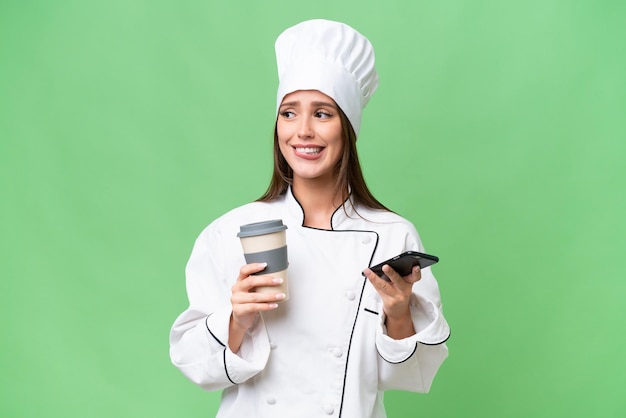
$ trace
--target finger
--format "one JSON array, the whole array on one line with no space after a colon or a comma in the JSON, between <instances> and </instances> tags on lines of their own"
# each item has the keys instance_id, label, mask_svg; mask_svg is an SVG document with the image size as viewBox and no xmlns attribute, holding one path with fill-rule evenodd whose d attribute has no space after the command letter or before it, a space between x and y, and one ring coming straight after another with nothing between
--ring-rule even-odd
<instances>
[{"instance_id":1,"label":"finger","mask_svg":"<svg viewBox=\"0 0 626 418\"><path fill-rule=\"evenodd\" d=\"M246 329L250 328L250 315L254 315L260 312L273 310L279 307L278 303L272 302L274 303L261 303L239 304L233 304L232 316L234 321L242 327Z\"/></svg>"},{"instance_id":2,"label":"finger","mask_svg":"<svg viewBox=\"0 0 626 418\"><path fill-rule=\"evenodd\" d=\"M363 272L368 279L376 289L386 293L390 287L389 282L383 279L367 267Z\"/></svg>"},{"instance_id":3,"label":"finger","mask_svg":"<svg viewBox=\"0 0 626 418\"><path fill-rule=\"evenodd\" d=\"M420 266L415 266L412 270L411 274L409 279L412 284L417 282L421 280L421 271Z\"/></svg>"},{"instance_id":4,"label":"finger","mask_svg":"<svg viewBox=\"0 0 626 418\"><path fill-rule=\"evenodd\" d=\"M397 272L389 265L385 265L382 269L386 276L389 277L394 289L398 291L403 294L410 292L415 279L413 271L412 269L411 273L405 276L402 276Z\"/></svg>"},{"instance_id":5,"label":"finger","mask_svg":"<svg viewBox=\"0 0 626 418\"><path fill-rule=\"evenodd\" d=\"M406 282L400 274L396 272L393 268L388 265L384 265L382 268L383 271L393 284L397 286L401 286L406 284Z\"/></svg>"},{"instance_id":6,"label":"finger","mask_svg":"<svg viewBox=\"0 0 626 418\"><path fill-rule=\"evenodd\" d=\"M248 292L253 291L254 288L264 286L277 286L283 283L283 279L279 277L274 277L270 275L251 275L237 281L232 287L232 293L243 292Z\"/></svg>"},{"instance_id":7,"label":"finger","mask_svg":"<svg viewBox=\"0 0 626 418\"><path fill-rule=\"evenodd\" d=\"M231 298L231 302L233 305L242 305L251 306L261 304L268 304L275 303L282 300L286 297L285 293L279 292L272 293L250 292L238 292L232 294Z\"/></svg>"},{"instance_id":8,"label":"finger","mask_svg":"<svg viewBox=\"0 0 626 418\"><path fill-rule=\"evenodd\" d=\"M262 271L267 267L267 263L250 263L252 264L247 264L242 266L240 269L240 273L238 277L238 280L242 280L251 275L255 273L258 273Z\"/></svg>"},{"instance_id":9,"label":"finger","mask_svg":"<svg viewBox=\"0 0 626 418\"><path fill-rule=\"evenodd\" d=\"M367 278L371 280L375 280L377 283L378 281L387 282L379 276L370 269L368 268L366 268L363 272L363 273Z\"/></svg>"},{"instance_id":10,"label":"finger","mask_svg":"<svg viewBox=\"0 0 626 418\"><path fill-rule=\"evenodd\" d=\"M237 319L246 315L251 314L258 312L264 311L268 311L276 309L280 305L274 302L272 303L254 303L238 305L237 307L233 307L233 317L238 323Z\"/></svg>"}]
</instances>

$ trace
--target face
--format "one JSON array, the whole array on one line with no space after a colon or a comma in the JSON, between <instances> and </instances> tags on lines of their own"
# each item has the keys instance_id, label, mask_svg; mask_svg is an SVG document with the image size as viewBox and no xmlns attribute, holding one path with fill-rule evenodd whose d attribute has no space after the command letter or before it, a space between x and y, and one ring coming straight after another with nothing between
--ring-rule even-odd
<instances>
[{"instance_id":1,"label":"face","mask_svg":"<svg viewBox=\"0 0 626 418\"><path fill-rule=\"evenodd\" d=\"M295 184L302 181L320 181L334 184L337 164L341 158L343 149L342 128L338 108L333 99L316 90L300 90L286 95L281 104L277 121L277 133L280 150L285 159L293 171L293 180Z\"/></svg>"}]
</instances>

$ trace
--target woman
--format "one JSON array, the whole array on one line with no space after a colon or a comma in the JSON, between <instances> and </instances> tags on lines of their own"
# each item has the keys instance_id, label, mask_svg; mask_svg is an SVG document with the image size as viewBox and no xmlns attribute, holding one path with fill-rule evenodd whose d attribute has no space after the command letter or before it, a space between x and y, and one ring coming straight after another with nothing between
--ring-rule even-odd
<instances>
[{"instance_id":1,"label":"woman","mask_svg":"<svg viewBox=\"0 0 626 418\"><path fill-rule=\"evenodd\" d=\"M191 380L207 390L224 389L218 417L305 417L309 416L384 417L383 391L391 388L427 393L437 370L447 355L448 326L442 313L438 286L430 270L415 268L403 278L387 265L383 270L392 282L385 281L366 268L407 250L424 251L414 225L384 207L366 188L355 147L362 110L378 85L370 41L345 24L315 19L289 28L275 41L279 75L274 143L274 171L268 191L257 201L233 210L211 223L198 237L186 269L189 308L179 316L172 328L170 342L172 362ZM237 234L241 225L280 217L286 225L289 256L289 301L282 292L262 293L253 291L258 286L277 286L281 279L262 274L265 264L245 264Z\"/></svg>"}]
</instances>

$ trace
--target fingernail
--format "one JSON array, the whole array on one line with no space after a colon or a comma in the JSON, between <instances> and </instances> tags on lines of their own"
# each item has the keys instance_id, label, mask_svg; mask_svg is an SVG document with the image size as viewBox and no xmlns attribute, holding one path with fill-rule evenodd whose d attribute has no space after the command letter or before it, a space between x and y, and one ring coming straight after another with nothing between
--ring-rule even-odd
<instances>
[{"instance_id":1,"label":"fingernail","mask_svg":"<svg viewBox=\"0 0 626 418\"><path fill-rule=\"evenodd\" d=\"M279 277L275 277L271 280L273 280L273 282L278 284L283 283L283 279Z\"/></svg>"},{"instance_id":2,"label":"fingernail","mask_svg":"<svg viewBox=\"0 0 626 418\"><path fill-rule=\"evenodd\" d=\"M272 304L269 304L269 307L272 309L274 309L278 307L278 304L274 303L270 303Z\"/></svg>"},{"instance_id":3,"label":"fingernail","mask_svg":"<svg viewBox=\"0 0 626 418\"><path fill-rule=\"evenodd\" d=\"M275 297L280 300L285 298L286 296L286 294L284 293L277 293Z\"/></svg>"}]
</instances>

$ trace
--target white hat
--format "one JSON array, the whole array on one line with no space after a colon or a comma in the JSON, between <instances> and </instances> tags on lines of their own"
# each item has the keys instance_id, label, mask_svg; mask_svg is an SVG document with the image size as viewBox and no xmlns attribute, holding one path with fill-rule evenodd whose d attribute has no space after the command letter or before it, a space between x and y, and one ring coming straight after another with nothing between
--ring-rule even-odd
<instances>
[{"instance_id":1,"label":"white hat","mask_svg":"<svg viewBox=\"0 0 626 418\"><path fill-rule=\"evenodd\" d=\"M287 94L299 90L318 90L332 98L346 115L358 135L361 122L361 112L378 86L378 76L374 66L375 60L373 48L369 40L349 26L342 23L318 19L303 22L287 29L278 37L275 44L279 81L277 96L277 112L283 99Z\"/></svg>"}]
</instances>

